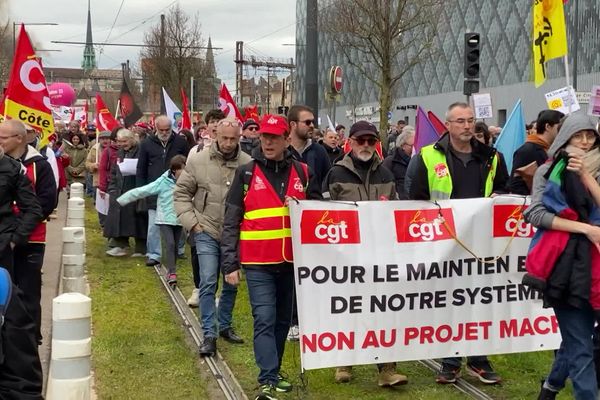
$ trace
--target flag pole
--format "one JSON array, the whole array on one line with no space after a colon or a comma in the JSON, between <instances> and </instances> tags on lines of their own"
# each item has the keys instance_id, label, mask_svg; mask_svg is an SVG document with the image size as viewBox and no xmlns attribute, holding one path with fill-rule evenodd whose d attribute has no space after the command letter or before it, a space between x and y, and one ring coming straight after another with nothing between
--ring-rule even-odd
<instances>
[{"instance_id":1,"label":"flag pole","mask_svg":"<svg viewBox=\"0 0 600 400\"><path fill-rule=\"evenodd\" d=\"M117 105L115 115L115 119L117 119L119 114L120 108L120 98L117 103Z\"/></svg>"},{"instance_id":2,"label":"flag pole","mask_svg":"<svg viewBox=\"0 0 600 400\"><path fill-rule=\"evenodd\" d=\"M192 124L193 127L193 117L194 97L194 80L193 75L190 79L190 121Z\"/></svg>"}]
</instances>

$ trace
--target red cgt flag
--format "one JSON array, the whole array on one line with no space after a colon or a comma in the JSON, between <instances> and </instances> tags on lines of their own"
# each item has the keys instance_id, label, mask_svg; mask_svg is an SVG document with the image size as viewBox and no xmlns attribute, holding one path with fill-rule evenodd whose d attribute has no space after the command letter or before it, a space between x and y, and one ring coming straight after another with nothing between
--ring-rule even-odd
<instances>
[{"instance_id":1,"label":"red cgt flag","mask_svg":"<svg viewBox=\"0 0 600 400\"><path fill-rule=\"evenodd\" d=\"M116 127L120 125L118 121L114 118L101 97L100 94L96 94L96 126L98 131L112 131Z\"/></svg>"},{"instance_id":2,"label":"red cgt flag","mask_svg":"<svg viewBox=\"0 0 600 400\"><path fill-rule=\"evenodd\" d=\"M181 88L182 108L183 108L182 113L181 129L185 129L190 130L192 129L192 125L190 116L189 112L189 108L188 99L183 88Z\"/></svg>"},{"instance_id":3,"label":"red cgt flag","mask_svg":"<svg viewBox=\"0 0 600 400\"><path fill-rule=\"evenodd\" d=\"M258 107L255 103L255 105L252 105L245 107L245 120L252 119L258 123L260 119L258 111Z\"/></svg>"},{"instance_id":4,"label":"red cgt flag","mask_svg":"<svg viewBox=\"0 0 600 400\"><path fill-rule=\"evenodd\" d=\"M54 132L54 126L49 95L43 70L40 60L36 56L28 35L22 23L12 65L7 89L5 95L3 115L8 119L17 119L41 131L39 147L42 147L48 143L48 137Z\"/></svg>"},{"instance_id":5,"label":"red cgt flag","mask_svg":"<svg viewBox=\"0 0 600 400\"><path fill-rule=\"evenodd\" d=\"M220 90L219 107L224 113L227 116L234 116L240 121L244 121L238 108L226 86L223 82Z\"/></svg>"}]
</instances>

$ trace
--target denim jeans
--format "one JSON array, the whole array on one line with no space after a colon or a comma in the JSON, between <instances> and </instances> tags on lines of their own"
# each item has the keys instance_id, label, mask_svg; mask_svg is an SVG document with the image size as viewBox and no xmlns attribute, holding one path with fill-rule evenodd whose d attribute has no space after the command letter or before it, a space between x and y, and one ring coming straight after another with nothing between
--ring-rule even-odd
<instances>
[{"instance_id":1,"label":"denim jeans","mask_svg":"<svg viewBox=\"0 0 600 400\"><path fill-rule=\"evenodd\" d=\"M153 260L160 262L162 249L161 248L161 240L159 227L155 224L156 210L148 209L148 226L146 243L147 253L146 252L147 257Z\"/></svg>"},{"instance_id":2,"label":"denim jeans","mask_svg":"<svg viewBox=\"0 0 600 400\"><path fill-rule=\"evenodd\" d=\"M260 371L258 377L259 384L271 384L276 385L278 381L278 376L285 347L286 338L290 327L292 310L294 281L293 268L291 264L285 263L284 264L263 266L245 269L246 279L254 323L254 335L253 339L255 359Z\"/></svg>"},{"instance_id":3,"label":"denim jeans","mask_svg":"<svg viewBox=\"0 0 600 400\"><path fill-rule=\"evenodd\" d=\"M570 307L555 307L554 311L558 321L562 339L561 345L557 353L550 373L546 380L546 385L550 388L557 391L563 388L567 377L571 377L575 399L579 400L588 399L596 399L598 392L594 361L593 360L593 342L592 338L594 325L594 311L589 307L585 309L578 309Z\"/></svg>"},{"instance_id":4,"label":"denim jeans","mask_svg":"<svg viewBox=\"0 0 600 400\"><path fill-rule=\"evenodd\" d=\"M194 240L198 259L200 280L199 291L199 308L204 337L217 337L217 332L230 328L232 324L232 314L237 294L237 287L229 284L222 279L223 283L218 309L216 308L215 300L220 272L220 243L205 232L194 233Z\"/></svg>"},{"instance_id":5,"label":"denim jeans","mask_svg":"<svg viewBox=\"0 0 600 400\"><path fill-rule=\"evenodd\" d=\"M446 358L442 358L442 363L445 364L458 368L460 368L462 363L462 358L460 357L450 357ZM471 356L467 357L467 363L470 364L476 364L479 362L487 361L487 356L483 355L485 356Z\"/></svg>"}]
</instances>

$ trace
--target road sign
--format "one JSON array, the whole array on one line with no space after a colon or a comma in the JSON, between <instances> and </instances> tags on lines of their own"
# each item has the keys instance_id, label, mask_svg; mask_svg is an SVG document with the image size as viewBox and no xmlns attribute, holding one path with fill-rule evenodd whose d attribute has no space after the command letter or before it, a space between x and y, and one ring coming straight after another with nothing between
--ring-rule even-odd
<instances>
[{"instance_id":1,"label":"road sign","mask_svg":"<svg viewBox=\"0 0 600 400\"><path fill-rule=\"evenodd\" d=\"M331 91L336 94L341 94L343 87L343 69L339 66L332 66L330 70L330 83Z\"/></svg>"}]
</instances>

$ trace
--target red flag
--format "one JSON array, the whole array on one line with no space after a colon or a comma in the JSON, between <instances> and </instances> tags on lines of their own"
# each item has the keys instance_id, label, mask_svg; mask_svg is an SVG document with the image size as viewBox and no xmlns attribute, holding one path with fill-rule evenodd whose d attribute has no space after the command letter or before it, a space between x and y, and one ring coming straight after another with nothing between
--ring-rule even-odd
<instances>
[{"instance_id":1,"label":"red flag","mask_svg":"<svg viewBox=\"0 0 600 400\"><path fill-rule=\"evenodd\" d=\"M41 136L39 146L41 147L48 143L48 137L54 132L54 123L52 115L50 100L41 62L36 56L23 24L21 24L17 45L10 73L9 83L5 95L4 110L3 114L6 118L19 120L41 131Z\"/></svg>"},{"instance_id":2,"label":"red flag","mask_svg":"<svg viewBox=\"0 0 600 400\"><path fill-rule=\"evenodd\" d=\"M445 125L432 111L427 111L427 116L429 120L433 126L436 131L438 135L441 135L447 131L447 129Z\"/></svg>"},{"instance_id":3,"label":"red flag","mask_svg":"<svg viewBox=\"0 0 600 400\"><path fill-rule=\"evenodd\" d=\"M245 107L245 120L252 119L257 122L261 121L260 120L260 117L258 111L258 107L255 103L255 105L252 105Z\"/></svg>"},{"instance_id":4,"label":"red flag","mask_svg":"<svg viewBox=\"0 0 600 400\"><path fill-rule=\"evenodd\" d=\"M182 113L181 129L185 129L190 130L192 129L192 125L190 116L189 112L189 108L188 99L183 88L181 88L182 108L183 108Z\"/></svg>"},{"instance_id":5,"label":"red flag","mask_svg":"<svg viewBox=\"0 0 600 400\"><path fill-rule=\"evenodd\" d=\"M220 89L219 107L224 113L227 116L234 116L240 121L244 121L239 110L237 106L224 83L222 83L221 90Z\"/></svg>"},{"instance_id":6,"label":"red flag","mask_svg":"<svg viewBox=\"0 0 600 400\"><path fill-rule=\"evenodd\" d=\"M110 111L106 106L100 94L96 94L96 126L98 131L112 131L116 127L120 125L116 119L113 116Z\"/></svg>"},{"instance_id":7,"label":"red flag","mask_svg":"<svg viewBox=\"0 0 600 400\"><path fill-rule=\"evenodd\" d=\"M120 108L119 112L125 126L129 127L135 124L143 115L139 107L135 102L134 98L129 89L126 80L123 78L121 91L119 97L119 102Z\"/></svg>"}]
</instances>

